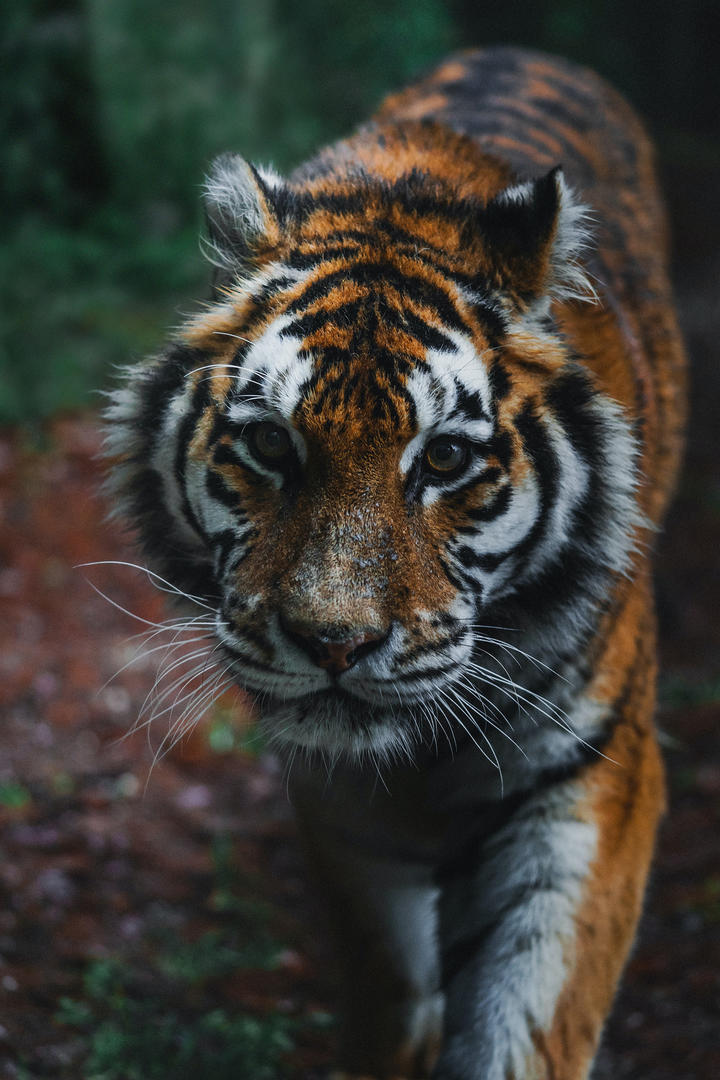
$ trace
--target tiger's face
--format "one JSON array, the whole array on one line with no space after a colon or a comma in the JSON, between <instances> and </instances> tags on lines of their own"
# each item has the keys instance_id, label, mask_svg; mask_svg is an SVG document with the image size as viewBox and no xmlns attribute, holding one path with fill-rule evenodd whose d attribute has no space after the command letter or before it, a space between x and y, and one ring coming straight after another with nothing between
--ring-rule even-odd
<instances>
[{"instance_id":1,"label":"tiger's face","mask_svg":"<svg viewBox=\"0 0 720 1080\"><path fill-rule=\"evenodd\" d=\"M216 636L236 681L256 695L271 739L332 752L394 754L433 734L445 701L458 700L480 670L498 678L497 637L522 630L524 609L537 629L541 604L548 638L582 622L581 608L602 592L601 577L624 567L633 517L632 477L615 475L627 463L629 435L617 411L574 365L550 318L550 301L579 283L571 233L578 213L558 175L498 193L482 208L417 178L402 185L351 180L290 198L286 187L235 159L221 162L209 187L210 218L224 258L233 268L221 299L189 328L165 359L145 369L116 401L114 445L126 462L120 484L151 556L170 579L214 606ZM566 571L581 582L586 594L567 588ZM478 669L478 647L488 657Z\"/></svg>"}]
</instances>

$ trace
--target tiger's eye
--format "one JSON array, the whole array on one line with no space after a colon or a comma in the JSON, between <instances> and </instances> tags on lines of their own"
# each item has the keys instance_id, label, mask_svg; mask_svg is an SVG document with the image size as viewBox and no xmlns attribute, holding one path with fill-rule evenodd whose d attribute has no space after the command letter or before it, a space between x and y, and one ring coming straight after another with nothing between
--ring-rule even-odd
<instances>
[{"instance_id":1,"label":"tiger's eye","mask_svg":"<svg viewBox=\"0 0 720 1080\"><path fill-rule=\"evenodd\" d=\"M254 448L260 457L271 463L278 463L287 456L291 447L291 442L289 434L285 428L270 422L263 422L255 425L252 434L252 441Z\"/></svg>"},{"instance_id":2,"label":"tiger's eye","mask_svg":"<svg viewBox=\"0 0 720 1080\"><path fill-rule=\"evenodd\" d=\"M425 464L434 473L440 475L448 475L463 467L468 459L468 447L462 440L446 436L441 436L430 441L425 449Z\"/></svg>"}]
</instances>

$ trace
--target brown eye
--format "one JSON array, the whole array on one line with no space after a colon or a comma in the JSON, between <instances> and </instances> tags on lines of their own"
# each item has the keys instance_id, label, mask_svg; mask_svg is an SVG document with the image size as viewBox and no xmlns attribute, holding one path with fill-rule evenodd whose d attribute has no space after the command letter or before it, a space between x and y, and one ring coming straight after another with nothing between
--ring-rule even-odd
<instances>
[{"instance_id":1,"label":"brown eye","mask_svg":"<svg viewBox=\"0 0 720 1080\"><path fill-rule=\"evenodd\" d=\"M291 448L291 439L286 429L270 422L263 422L254 426L251 436L252 445L259 457L271 464L278 464L287 456Z\"/></svg>"},{"instance_id":2,"label":"brown eye","mask_svg":"<svg viewBox=\"0 0 720 1080\"><path fill-rule=\"evenodd\" d=\"M441 436L430 441L425 449L425 465L429 470L437 475L447 476L461 469L467 462L469 455L467 444L460 439L447 436Z\"/></svg>"}]
</instances>

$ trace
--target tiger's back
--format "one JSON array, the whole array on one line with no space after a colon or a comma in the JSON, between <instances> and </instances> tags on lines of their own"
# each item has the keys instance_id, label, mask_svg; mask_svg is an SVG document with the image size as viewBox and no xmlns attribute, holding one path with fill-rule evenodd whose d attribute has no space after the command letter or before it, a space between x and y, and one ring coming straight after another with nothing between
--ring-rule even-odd
<instances>
[{"instance_id":1,"label":"tiger's back","mask_svg":"<svg viewBox=\"0 0 720 1080\"><path fill-rule=\"evenodd\" d=\"M668 284L665 226L647 138L628 106L593 73L522 50L494 49L454 57L416 86L387 100L374 120L303 165L287 180L230 156L217 162L206 189L211 246L218 267L215 300L161 356L133 374L111 413L119 492L155 565L178 586L216 608L216 637L230 675L259 697L265 731L287 757L291 795L344 969L342 1062L350 1075L467 1080L578 1079L586 1075L633 935L663 798L662 770L654 732L655 628L647 542L663 511L677 471L684 408L683 357Z\"/></svg>"}]
</instances>

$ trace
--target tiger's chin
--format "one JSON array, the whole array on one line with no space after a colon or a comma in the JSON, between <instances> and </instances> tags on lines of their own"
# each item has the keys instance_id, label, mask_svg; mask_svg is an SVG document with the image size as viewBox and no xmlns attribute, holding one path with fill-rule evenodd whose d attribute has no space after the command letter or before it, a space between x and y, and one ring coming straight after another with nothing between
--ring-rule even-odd
<instances>
[{"instance_id":1,"label":"tiger's chin","mask_svg":"<svg viewBox=\"0 0 720 1080\"><path fill-rule=\"evenodd\" d=\"M273 747L281 753L301 749L307 752L316 752L332 760L342 757L356 760L369 757L384 761L408 757L418 736L413 734L416 724L409 708L387 706L365 700L339 689L331 689L292 701L267 698L258 704L263 733Z\"/></svg>"}]
</instances>

